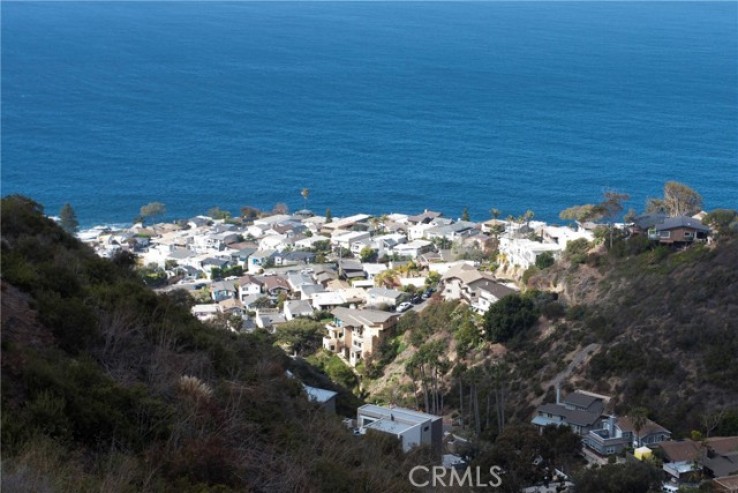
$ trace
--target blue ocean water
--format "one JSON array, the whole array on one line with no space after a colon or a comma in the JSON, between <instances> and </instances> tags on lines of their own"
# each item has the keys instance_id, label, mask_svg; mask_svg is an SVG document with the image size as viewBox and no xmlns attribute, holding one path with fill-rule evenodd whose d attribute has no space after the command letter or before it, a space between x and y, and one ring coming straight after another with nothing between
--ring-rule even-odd
<instances>
[{"instance_id":1,"label":"blue ocean water","mask_svg":"<svg viewBox=\"0 0 738 493\"><path fill-rule=\"evenodd\" d=\"M321 214L329 206L334 214L414 212L431 207L456 218L466 206L474 219L486 219L492 207L516 216L531 208L539 219L555 220L560 210L574 204L595 201L606 188L631 193L631 205L640 210L648 196L658 196L666 179L685 182L704 194L706 207L738 207L738 2L514 2L4 2L2 8L2 194L23 193L43 203L50 214L71 201L83 225L131 221L142 204L155 200L166 203L170 217L186 217L216 206L234 211L246 204L270 209L277 201L302 208L301 188L311 189L308 206Z\"/></svg>"}]
</instances>

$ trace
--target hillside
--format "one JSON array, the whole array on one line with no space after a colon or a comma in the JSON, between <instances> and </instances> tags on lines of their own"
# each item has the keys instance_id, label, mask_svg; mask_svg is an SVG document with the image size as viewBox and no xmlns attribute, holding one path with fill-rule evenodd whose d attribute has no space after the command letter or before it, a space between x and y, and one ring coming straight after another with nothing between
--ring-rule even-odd
<instances>
[{"instance_id":1,"label":"hillside","mask_svg":"<svg viewBox=\"0 0 738 493\"><path fill-rule=\"evenodd\" d=\"M561 261L531 277L525 295L538 319L530 328L516 332L500 344L494 344L484 332L485 320L452 303L435 302L436 308L405 320L392 343L384 346L382 373L363 382L372 399L413 405L422 389L420 376L413 378L413 363L421 362L440 374L432 385L440 389L446 412L474 429L476 420L481 434L493 440L498 432L497 407L504 409L506 423L528 423L537 404L554 401L557 382L564 393L580 388L612 396L613 409L619 416L639 407L678 436L688 436L692 430L728 434L738 433L738 311L738 238L725 238L710 246L697 245L685 250L673 250L638 240L617 240L611 250L590 246L587 252L568 252ZM481 403L477 411L469 400L472 396ZM432 345L440 344L445 350L436 355ZM488 337L477 337L471 326Z\"/></svg>"},{"instance_id":2,"label":"hillside","mask_svg":"<svg viewBox=\"0 0 738 493\"><path fill-rule=\"evenodd\" d=\"M308 381L341 390L302 362L296 367L267 334L241 335L207 328L192 317L176 296L157 295L144 286L132 270L132 257L118 256L112 262L102 259L43 216L41 206L16 195L2 200L2 489L9 491L220 491L346 491L359 484L367 491L402 491L408 488L406 470L426 460L423 451L404 456L395 442L372 436L357 439L334 417L308 402L298 382L284 376L288 368ZM349 413L357 401L344 392L338 406Z\"/></svg>"},{"instance_id":3,"label":"hillside","mask_svg":"<svg viewBox=\"0 0 738 493\"><path fill-rule=\"evenodd\" d=\"M681 250L649 245L638 239L621 240L609 252L602 248L590 252L580 263L567 259L531 281L535 285L552 285L561 291L561 301L568 306L566 329L561 328L561 339L583 345L597 342L602 347L576 375L580 385L615 396L616 410L622 413L633 407L646 407L653 417L672 430L683 433L704 428L705 418L723 409L738 410L738 322L738 238L724 238L711 246L697 245Z\"/></svg>"}]
</instances>

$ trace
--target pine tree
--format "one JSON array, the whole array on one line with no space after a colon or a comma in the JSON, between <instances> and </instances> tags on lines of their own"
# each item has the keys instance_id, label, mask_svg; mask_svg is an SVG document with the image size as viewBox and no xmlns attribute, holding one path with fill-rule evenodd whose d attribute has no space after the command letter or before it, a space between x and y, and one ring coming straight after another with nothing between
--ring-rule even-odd
<instances>
[{"instance_id":1,"label":"pine tree","mask_svg":"<svg viewBox=\"0 0 738 493\"><path fill-rule=\"evenodd\" d=\"M66 203L61 209L60 214L60 224L63 229L68 233L73 234L78 231L79 224L74 210L70 204Z\"/></svg>"}]
</instances>

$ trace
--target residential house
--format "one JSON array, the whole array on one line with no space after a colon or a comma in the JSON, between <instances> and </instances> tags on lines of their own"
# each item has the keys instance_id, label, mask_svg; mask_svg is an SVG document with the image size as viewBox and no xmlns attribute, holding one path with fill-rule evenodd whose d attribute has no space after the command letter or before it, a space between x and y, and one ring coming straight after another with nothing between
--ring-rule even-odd
<instances>
[{"instance_id":1,"label":"residential house","mask_svg":"<svg viewBox=\"0 0 738 493\"><path fill-rule=\"evenodd\" d=\"M334 391L310 386L303 383L302 385L309 401L317 404L329 414L332 415L336 413L336 402L338 393Z\"/></svg>"},{"instance_id":2,"label":"residential house","mask_svg":"<svg viewBox=\"0 0 738 493\"><path fill-rule=\"evenodd\" d=\"M284 277L277 275L269 275L261 277L261 280L263 284L263 288L265 293L272 297L278 296L282 293L289 295L291 293L291 289L289 283Z\"/></svg>"},{"instance_id":3,"label":"residential house","mask_svg":"<svg viewBox=\"0 0 738 493\"><path fill-rule=\"evenodd\" d=\"M364 244L362 240L369 240L371 235L368 231L349 231L334 235L331 239L331 244L335 246L350 250L351 250L353 243L359 243Z\"/></svg>"},{"instance_id":4,"label":"residential house","mask_svg":"<svg viewBox=\"0 0 738 493\"><path fill-rule=\"evenodd\" d=\"M260 250L273 250L280 251L284 250L287 246L284 242L289 241L285 235L278 234L274 233L269 233L259 240L258 246Z\"/></svg>"},{"instance_id":5,"label":"residential house","mask_svg":"<svg viewBox=\"0 0 738 493\"><path fill-rule=\"evenodd\" d=\"M738 475L732 475L719 478L715 478L712 483L713 491L717 493L738 493Z\"/></svg>"},{"instance_id":6,"label":"residential house","mask_svg":"<svg viewBox=\"0 0 738 493\"><path fill-rule=\"evenodd\" d=\"M697 240L706 240L710 231L709 227L705 226L701 221L687 216L668 217L661 223L654 225L648 232L649 239L656 240L664 244L680 244L691 243Z\"/></svg>"},{"instance_id":7,"label":"residential house","mask_svg":"<svg viewBox=\"0 0 738 493\"><path fill-rule=\"evenodd\" d=\"M428 445L436 455L440 455L442 449L443 429L442 417L399 407L387 407L370 404L365 404L357 409L357 423L360 433L364 434L370 430L391 435L397 437L401 444L403 451L407 452L417 446Z\"/></svg>"},{"instance_id":8,"label":"residential house","mask_svg":"<svg viewBox=\"0 0 738 493\"><path fill-rule=\"evenodd\" d=\"M302 222L314 236L318 235L318 234L326 220L326 217L322 216L313 216L302 220Z\"/></svg>"},{"instance_id":9,"label":"residential house","mask_svg":"<svg viewBox=\"0 0 738 493\"><path fill-rule=\"evenodd\" d=\"M324 223L321 228L321 233L331 235L335 232L341 230L348 231L358 229L368 229L368 222L371 216L364 214L357 214L341 219L336 219L329 223Z\"/></svg>"},{"instance_id":10,"label":"residential house","mask_svg":"<svg viewBox=\"0 0 738 493\"><path fill-rule=\"evenodd\" d=\"M313 295L317 293L321 293L326 291L322 285L318 284L302 284L295 290L292 292L299 292L300 296L300 299L313 299Z\"/></svg>"},{"instance_id":11,"label":"residential house","mask_svg":"<svg viewBox=\"0 0 738 493\"><path fill-rule=\"evenodd\" d=\"M475 280L466 285L465 293L469 304L478 313L486 313L489 308L503 297L517 292L517 291L497 282L491 278L487 278L486 274L483 278Z\"/></svg>"},{"instance_id":12,"label":"residential house","mask_svg":"<svg viewBox=\"0 0 738 493\"><path fill-rule=\"evenodd\" d=\"M339 278L342 278L348 280L360 278L366 278L366 275L363 269L363 265L359 262L355 260L347 259L341 259L338 263Z\"/></svg>"},{"instance_id":13,"label":"residential house","mask_svg":"<svg viewBox=\"0 0 738 493\"><path fill-rule=\"evenodd\" d=\"M405 220L408 223L412 225L423 224L428 224L432 222L438 218L442 216L442 213L428 210L426 208L422 213L412 216L407 216Z\"/></svg>"},{"instance_id":14,"label":"residential house","mask_svg":"<svg viewBox=\"0 0 738 493\"><path fill-rule=\"evenodd\" d=\"M431 242L427 240L416 239L408 243L401 243L396 245L391 249L391 253L403 257L407 257L412 259L416 259L421 255L432 250L433 246Z\"/></svg>"},{"instance_id":15,"label":"residential house","mask_svg":"<svg viewBox=\"0 0 738 493\"><path fill-rule=\"evenodd\" d=\"M519 267L524 270L534 265L538 256L545 252L549 252L557 257L564 248L559 243L543 243L523 238L510 238L502 237L499 242L499 253L505 257L508 264Z\"/></svg>"},{"instance_id":16,"label":"residential house","mask_svg":"<svg viewBox=\"0 0 738 493\"><path fill-rule=\"evenodd\" d=\"M602 456L618 454L628 447L636 448L645 445L653 446L653 445L670 439L671 433L653 421L646 419L639 431L635 431L632 418L626 417L617 418L611 415L603 424L602 428L590 431L583 439L583 444Z\"/></svg>"},{"instance_id":17,"label":"residential house","mask_svg":"<svg viewBox=\"0 0 738 493\"><path fill-rule=\"evenodd\" d=\"M306 285L313 285L315 284L312 277L306 272L287 272L286 278L292 292L298 292L301 286Z\"/></svg>"},{"instance_id":18,"label":"residential house","mask_svg":"<svg viewBox=\"0 0 738 493\"><path fill-rule=\"evenodd\" d=\"M299 317L309 317L314 314L314 310L310 300L287 300L284 304L283 310L286 320L289 321Z\"/></svg>"},{"instance_id":19,"label":"residential house","mask_svg":"<svg viewBox=\"0 0 738 493\"><path fill-rule=\"evenodd\" d=\"M396 306L403 295L403 293L397 290L378 287L367 289L366 294L366 301L368 305L376 307L383 304L392 307Z\"/></svg>"},{"instance_id":20,"label":"residential house","mask_svg":"<svg viewBox=\"0 0 738 493\"><path fill-rule=\"evenodd\" d=\"M441 294L445 300L458 300L466 297L465 292L466 288L469 284L486 278L478 269L471 264L462 263L452 265L446 272L442 274L443 288Z\"/></svg>"},{"instance_id":21,"label":"residential house","mask_svg":"<svg viewBox=\"0 0 738 493\"><path fill-rule=\"evenodd\" d=\"M231 259L224 258L207 257L200 261L200 266L202 270L206 273L208 277L212 277L212 270L217 268L218 269L226 269L229 265Z\"/></svg>"},{"instance_id":22,"label":"residential house","mask_svg":"<svg viewBox=\"0 0 738 493\"><path fill-rule=\"evenodd\" d=\"M253 224L257 226L264 226L267 230L271 228L275 225L285 223L291 220L292 216L284 214L274 214L274 215L258 218L253 221Z\"/></svg>"},{"instance_id":23,"label":"residential house","mask_svg":"<svg viewBox=\"0 0 738 493\"><path fill-rule=\"evenodd\" d=\"M256 314L254 318L256 326L262 329L268 330L273 333L275 332L277 326L286 322L286 317L276 309L272 308L260 308L256 310Z\"/></svg>"},{"instance_id":24,"label":"residential house","mask_svg":"<svg viewBox=\"0 0 738 493\"><path fill-rule=\"evenodd\" d=\"M257 273L262 270L272 265L274 261L274 257L277 252L274 250L258 250L249 257L247 271L250 273Z\"/></svg>"},{"instance_id":25,"label":"residential house","mask_svg":"<svg viewBox=\"0 0 738 493\"><path fill-rule=\"evenodd\" d=\"M423 238L430 240L438 238L439 239L444 238L451 241L472 235L476 230L476 224L468 221L459 221L454 223L436 227L425 230L423 234Z\"/></svg>"},{"instance_id":26,"label":"residential house","mask_svg":"<svg viewBox=\"0 0 738 493\"><path fill-rule=\"evenodd\" d=\"M633 235L645 235L658 224L662 224L669 216L662 214L646 214L634 218L632 223L629 228L630 233Z\"/></svg>"},{"instance_id":27,"label":"residential house","mask_svg":"<svg viewBox=\"0 0 738 493\"><path fill-rule=\"evenodd\" d=\"M687 439L688 440L671 441L671 440L660 443L661 452L663 459L663 470L674 480L678 482L688 481L697 475L701 471L701 467L697 461L700 456L701 445L697 442Z\"/></svg>"},{"instance_id":28,"label":"residential house","mask_svg":"<svg viewBox=\"0 0 738 493\"><path fill-rule=\"evenodd\" d=\"M274 260L275 265L279 266L288 265L311 264L315 262L316 254L311 252L299 251L292 251L288 252L275 253Z\"/></svg>"},{"instance_id":29,"label":"residential house","mask_svg":"<svg viewBox=\"0 0 738 493\"><path fill-rule=\"evenodd\" d=\"M219 313L219 309L217 304L196 304L191 309L191 313L199 320L204 322L210 320L214 319Z\"/></svg>"},{"instance_id":30,"label":"residential house","mask_svg":"<svg viewBox=\"0 0 738 493\"><path fill-rule=\"evenodd\" d=\"M237 279L236 283L238 291L238 299L243 302L246 298L255 295L261 294L263 289L263 284L262 279L252 275L246 275Z\"/></svg>"},{"instance_id":31,"label":"residential house","mask_svg":"<svg viewBox=\"0 0 738 493\"><path fill-rule=\"evenodd\" d=\"M239 265L248 271L248 260L251 255L257 251L256 247L245 246L235 250L231 250L232 263Z\"/></svg>"},{"instance_id":32,"label":"residential house","mask_svg":"<svg viewBox=\"0 0 738 493\"><path fill-rule=\"evenodd\" d=\"M738 475L738 437L711 437L706 440L704 453L700 457L699 462L707 476L714 478L721 478L729 476Z\"/></svg>"},{"instance_id":33,"label":"residential house","mask_svg":"<svg viewBox=\"0 0 738 493\"><path fill-rule=\"evenodd\" d=\"M215 302L220 302L227 299L234 299L238 297L238 290L236 287L237 284L232 281L220 281L211 283L210 287L211 297Z\"/></svg>"},{"instance_id":34,"label":"residential house","mask_svg":"<svg viewBox=\"0 0 738 493\"><path fill-rule=\"evenodd\" d=\"M557 390L557 402L540 405L537 409L532 424L540 428L550 425L567 425L576 433L583 436L587 435L591 430L600 429L601 418L605 405L609 398L578 390L570 394L562 401Z\"/></svg>"},{"instance_id":35,"label":"residential house","mask_svg":"<svg viewBox=\"0 0 738 493\"><path fill-rule=\"evenodd\" d=\"M398 318L398 314L369 309L360 310L342 307L338 307L331 311L335 319L327 325L328 335L323 338L323 347L338 354L348 361L352 366L356 366L361 360L369 356L378 346L387 331L395 326Z\"/></svg>"},{"instance_id":36,"label":"residential house","mask_svg":"<svg viewBox=\"0 0 738 493\"><path fill-rule=\"evenodd\" d=\"M187 220L187 225L192 229L197 229L208 225L212 222L212 218L205 216L196 216Z\"/></svg>"},{"instance_id":37,"label":"residential house","mask_svg":"<svg viewBox=\"0 0 738 493\"><path fill-rule=\"evenodd\" d=\"M229 298L218 302L218 308L220 312L226 315L233 316L242 316L244 312L243 311L243 305L240 300L233 298Z\"/></svg>"},{"instance_id":38,"label":"residential house","mask_svg":"<svg viewBox=\"0 0 738 493\"><path fill-rule=\"evenodd\" d=\"M688 439L677 441L665 441L660 443L664 462L663 470L677 481L689 480L696 474L701 473L709 477L718 479L738 475L738 436L730 437L709 437L700 442L693 441Z\"/></svg>"},{"instance_id":39,"label":"residential house","mask_svg":"<svg viewBox=\"0 0 738 493\"><path fill-rule=\"evenodd\" d=\"M653 421L646 419L644 424L636 431L633 418L626 416L617 419L617 426L623 433L632 436L633 447L647 446L651 446L671 439L671 432Z\"/></svg>"},{"instance_id":40,"label":"residential house","mask_svg":"<svg viewBox=\"0 0 738 493\"><path fill-rule=\"evenodd\" d=\"M310 299L316 310L325 310L341 306L342 305L347 304L347 302L340 292L329 291L325 291L321 292L316 292L310 295Z\"/></svg>"},{"instance_id":41,"label":"residential house","mask_svg":"<svg viewBox=\"0 0 738 493\"><path fill-rule=\"evenodd\" d=\"M294 242L295 248L301 250L306 250L314 248L315 243L322 242L329 242L330 238L326 236L314 235L314 236L303 238Z\"/></svg>"}]
</instances>

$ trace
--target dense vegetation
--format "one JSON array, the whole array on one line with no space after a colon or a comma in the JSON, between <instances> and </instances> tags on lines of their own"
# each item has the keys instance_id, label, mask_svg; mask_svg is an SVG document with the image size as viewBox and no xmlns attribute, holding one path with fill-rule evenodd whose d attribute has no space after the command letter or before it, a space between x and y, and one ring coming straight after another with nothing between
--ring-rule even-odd
<instances>
[{"instance_id":1,"label":"dense vegetation","mask_svg":"<svg viewBox=\"0 0 738 493\"><path fill-rule=\"evenodd\" d=\"M289 359L268 334L242 335L206 327L193 318L179 296L157 295L145 286L132 268L134 258L124 254L111 261L101 259L42 214L41 205L15 195L2 200L2 487L8 491L341 491L356 490L358 484L366 491L401 491L407 488L406 470L426 460L423 455L403 455L394 440L373 436L357 439L334 417L308 402L298 382L285 376L288 368L309 384L341 390L305 363ZM299 328L284 336L295 349L310 342L310 327L305 336ZM356 400L344 391L338 407L349 414L355 411Z\"/></svg>"},{"instance_id":2,"label":"dense vegetation","mask_svg":"<svg viewBox=\"0 0 738 493\"><path fill-rule=\"evenodd\" d=\"M738 433L733 423L738 415L738 366L734 363L738 350L738 260L738 238L724 231L718 242L708 246L698 244L685 249L658 245L642 237L627 238L620 234L610 247L607 242L598 248L576 245L568 250L566 261L555 265L531 280L533 286L555 286L562 291L561 301L568 303L567 317L555 326L561 351L550 351L540 356L555 359L564 351L592 343L601 344L601 349L577 377L581 385L615 396L617 412L624 413L635 407L645 407L651 417L678 434L686 437L692 429L706 431L704 423L713 415L721 414L721 433Z\"/></svg>"}]
</instances>

